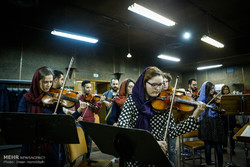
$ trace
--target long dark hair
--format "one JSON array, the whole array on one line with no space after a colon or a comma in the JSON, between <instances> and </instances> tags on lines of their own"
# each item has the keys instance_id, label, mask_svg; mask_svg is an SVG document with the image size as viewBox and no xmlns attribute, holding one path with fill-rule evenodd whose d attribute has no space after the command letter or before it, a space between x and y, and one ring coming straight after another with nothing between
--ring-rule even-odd
<instances>
[{"instance_id":1,"label":"long dark hair","mask_svg":"<svg viewBox=\"0 0 250 167\"><path fill-rule=\"evenodd\" d=\"M125 85L125 94L127 94L127 88L130 82L134 83L135 85L135 83L132 79L128 79Z\"/></svg>"},{"instance_id":2,"label":"long dark hair","mask_svg":"<svg viewBox=\"0 0 250 167\"><path fill-rule=\"evenodd\" d=\"M214 84L210 82L207 82L206 87L206 96L207 96L209 100L213 97L210 93L210 90L214 88Z\"/></svg>"},{"instance_id":3,"label":"long dark hair","mask_svg":"<svg viewBox=\"0 0 250 167\"><path fill-rule=\"evenodd\" d=\"M224 94L223 91L225 88L229 88L228 89L229 92L227 93L230 93L230 89L228 85L224 85L221 89L221 94Z\"/></svg>"}]
</instances>

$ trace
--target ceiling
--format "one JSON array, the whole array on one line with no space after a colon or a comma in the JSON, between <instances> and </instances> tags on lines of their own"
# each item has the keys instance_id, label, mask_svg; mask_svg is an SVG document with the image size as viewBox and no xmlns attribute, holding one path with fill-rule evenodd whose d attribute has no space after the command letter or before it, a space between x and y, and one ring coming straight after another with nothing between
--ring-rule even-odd
<instances>
[{"instance_id":1,"label":"ceiling","mask_svg":"<svg viewBox=\"0 0 250 167\"><path fill-rule=\"evenodd\" d=\"M55 28L88 35L99 38L99 43L106 45L112 45L124 51L124 56L126 56L129 44L133 59L144 61L148 60L159 66L163 66L171 70L182 72L187 72L195 70L199 66L205 65L222 64L226 67L245 64L249 64L250 60L250 41L249 43L250 12L247 1L239 0L154 0L59 0L7 0L1 6L1 17L4 17L5 26L21 26L28 29L31 28L43 31L49 31ZM132 12L126 8L135 2L154 11L178 23L172 27L167 27L161 24L148 19ZM207 35L223 43L225 47L221 49L216 48L205 43L200 40L202 35ZM157 55L164 53L180 58L182 60L177 63L158 59ZM191 39L187 41L183 40L182 35L183 31L189 31L192 35Z\"/></svg>"}]
</instances>

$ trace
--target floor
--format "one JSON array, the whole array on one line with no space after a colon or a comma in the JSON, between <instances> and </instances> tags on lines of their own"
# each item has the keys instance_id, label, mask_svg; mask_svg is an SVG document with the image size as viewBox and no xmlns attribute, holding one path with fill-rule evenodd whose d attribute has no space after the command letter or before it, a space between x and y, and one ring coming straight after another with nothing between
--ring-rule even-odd
<instances>
[{"instance_id":1,"label":"floor","mask_svg":"<svg viewBox=\"0 0 250 167\"><path fill-rule=\"evenodd\" d=\"M235 155L232 156L232 161L235 166L243 167L247 167L244 148L244 144L241 142L237 142L236 145L235 151ZM6 162L8 161L4 161L4 155L6 158L6 155L19 155L20 151L20 148L16 147L18 148L1 149L1 146L0 149L0 166L3 167L15 167L17 166L14 161L13 165ZM95 144L93 144L93 148L91 156L91 158L104 159L110 160L114 158L112 155L103 154L98 148ZM230 162L229 149L228 149L226 154L225 152L223 155L225 164L224 165L225 167L229 165L226 164L226 162ZM185 166L189 167L193 167L192 160L188 161L186 161ZM119 165L119 160L113 163L113 167L118 167ZM200 164L200 160L198 159L194 162L196 163L195 166L201 166ZM204 154L202 151L202 155L204 158ZM203 158L202 162L204 163L205 161ZM81 159L80 157L77 162ZM214 157L213 154L212 157ZM249 167L250 167L250 165L248 165Z\"/></svg>"}]
</instances>

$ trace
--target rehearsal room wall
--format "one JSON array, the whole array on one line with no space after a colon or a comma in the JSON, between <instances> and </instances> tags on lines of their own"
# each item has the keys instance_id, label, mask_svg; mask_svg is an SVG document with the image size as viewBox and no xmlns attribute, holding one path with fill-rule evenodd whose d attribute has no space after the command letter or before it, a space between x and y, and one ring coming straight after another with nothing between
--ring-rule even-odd
<instances>
[{"instance_id":1,"label":"rehearsal room wall","mask_svg":"<svg viewBox=\"0 0 250 167\"><path fill-rule=\"evenodd\" d=\"M235 90L236 91L250 90L250 74L249 76L250 70L250 66L249 65L245 65L241 66L225 67L220 68L207 70L202 71L198 71L186 73L182 74L183 80L187 82L183 84L187 87L188 85L187 81L192 78L196 79L198 83L198 87L200 88L205 81L210 81L215 84L225 84L229 86L231 91L231 92Z\"/></svg>"},{"instance_id":2,"label":"rehearsal room wall","mask_svg":"<svg viewBox=\"0 0 250 167\"><path fill-rule=\"evenodd\" d=\"M121 72L125 73L121 77L121 81L126 78L130 78L136 81L139 76L147 66L157 66L157 64L150 60L143 60L137 57L135 53L131 59L126 58L127 51L110 45L99 42L96 44L90 44L60 37L54 36L45 31L30 30L26 35L26 31L20 31L5 39L5 43L1 45L0 54L1 61L0 62L0 79L12 79L31 80L36 69L42 66L48 66L54 69L62 70L66 75L66 69L68 66L72 56L75 58L73 66L76 70L72 78L79 78L101 80L110 81L110 79L114 77L113 72ZM180 75L179 84L183 83L180 73L168 71L166 68L161 68L163 71L172 73L173 78ZM67 86L74 86L74 79L67 82ZM99 74L98 78L93 77L93 73ZM22 62L22 65L20 69L20 62Z\"/></svg>"}]
</instances>

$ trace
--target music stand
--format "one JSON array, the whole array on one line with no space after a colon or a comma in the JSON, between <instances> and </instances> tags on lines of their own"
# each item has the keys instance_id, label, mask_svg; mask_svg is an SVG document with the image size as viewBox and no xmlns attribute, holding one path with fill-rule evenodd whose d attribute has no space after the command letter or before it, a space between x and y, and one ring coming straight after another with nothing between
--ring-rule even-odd
<instances>
[{"instance_id":1,"label":"music stand","mask_svg":"<svg viewBox=\"0 0 250 167\"><path fill-rule=\"evenodd\" d=\"M68 144L79 143L78 137L76 129L75 120L72 116L66 115L60 115L42 114L20 113L0 113L0 145L13 144L42 144L46 143L51 144Z\"/></svg>"},{"instance_id":2,"label":"music stand","mask_svg":"<svg viewBox=\"0 0 250 167\"><path fill-rule=\"evenodd\" d=\"M243 111L244 113L242 114L246 115L250 115L250 94L244 94L243 96L242 94L243 106Z\"/></svg>"},{"instance_id":3,"label":"music stand","mask_svg":"<svg viewBox=\"0 0 250 167\"><path fill-rule=\"evenodd\" d=\"M116 156L116 157L120 157L120 167L125 165L127 161L136 161L141 162L146 164L150 164L158 166L166 167L171 165L168 159L162 150L157 142L153 137L152 134L145 130L135 129L124 128L108 125L92 123L90 122L81 121L79 122L83 127L83 128L91 137L100 150L104 153Z\"/></svg>"},{"instance_id":4,"label":"music stand","mask_svg":"<svg viewBox=\"0 0 250 167\"><path fill-rule=\"evenodd\" d=\"M232 149L231 140L234 140L232 139L231 138L233 132L230 130L229 119L229 115L237 115L242 114L242 110L243 106L242 97L239 95L222 95L220 104L220 108L225 110L225 114L222 114L226 116L227 116L227 120L228 134L229 141L230 151L230 162L225 162L227 163L227 167L230 166L236 166L232 161Z\"/></svg>"},{"instance_id":5,"label":"music stand","mask_svg":"<svg viewBox=\"0 0 250 167\"><path fill-rule=\"evenodd\" d=\"M225 114L222 115L238 115L242 113L242 109L243 105L242 100L240 95L222 95L220 104L220 108L225 110Z\"/></svg>"},{"instance_id":6,"label":"music stand","mask_svg":"<svg viewBox=\"0 0 250 167\"><path fill-rule=\"evenodd\" d=\"M241 136L245 129L249 126L250 126L250 124L245 124L233 137L233 139L239 141L244 142L245 151L246 163L248 166L248 150L247 143L250 143L250 137L246 136Z\"/></svg>"}]
</instances>

